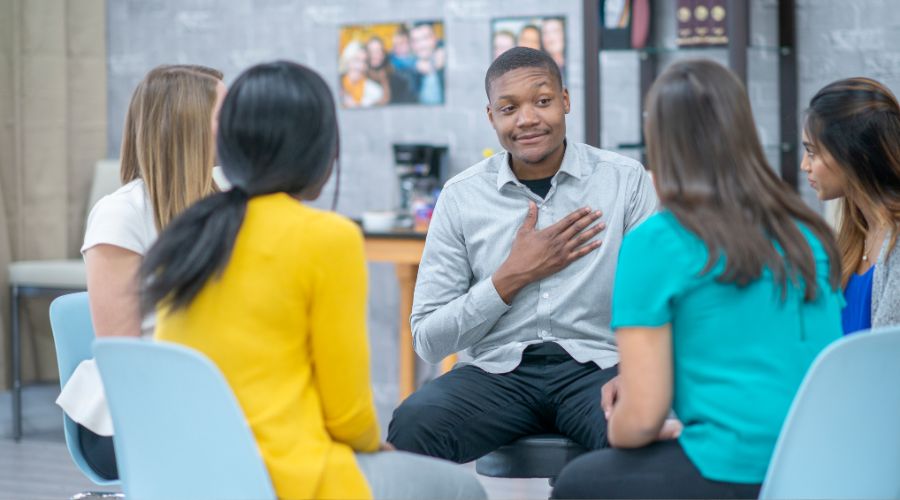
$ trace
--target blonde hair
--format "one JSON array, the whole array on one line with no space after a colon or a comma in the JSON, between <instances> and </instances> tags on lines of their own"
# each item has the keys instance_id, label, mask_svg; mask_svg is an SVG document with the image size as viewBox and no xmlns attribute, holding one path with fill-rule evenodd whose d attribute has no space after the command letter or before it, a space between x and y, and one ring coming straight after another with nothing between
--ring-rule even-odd
<instances>
[{"instance_id":1,"label":"blonde hair","mask_svg":"<svg viewBox=\"0 0 900 500\"><path fill-rule=\"evenodd\" d=\"M137 87L130 103L123 136L120 175L124 184L138 178L144 181L151 204L156 227L160 231L176 216L194 202L215 191L211 175L214 159L214 140L211 124L220 72L207 68L192 66L161 66L150 71Z\"/></svg>"},{"instance_id":2,"label":"blonde hair","mask_svg":"<svg viewBox=\"0 0 900 500\"><path fill-rule=\"evenodd\" d=\"M356 54L361 53L365 54L365 47L359 40L351 40L344 48L339 58L339 73L342 75L348 71L352 59Z\"/></svg>"}]
</instances>

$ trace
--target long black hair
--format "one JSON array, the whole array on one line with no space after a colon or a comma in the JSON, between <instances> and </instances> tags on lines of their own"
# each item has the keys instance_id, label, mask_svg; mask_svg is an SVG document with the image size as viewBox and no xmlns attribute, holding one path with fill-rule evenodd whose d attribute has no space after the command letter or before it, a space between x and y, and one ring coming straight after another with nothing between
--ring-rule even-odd
<instances>
[{"instance_id":1,"label":"long black hair","mask_svg":"<svg viewBox=\"0 0 900 500\"><path fill-rule=\"evenodd\" d=\"M219 119L217 146L224 173L234 187L229 191L215 194L193 205L167 226L145 257L140 270L142 311L146 312L154 309L162 301L174 310L188 306L207 282L221 274L229 261L250 197L281 192L308 198L316 197L330 175L339 146L337 119L333 97L325 81L313 70L293 62L279 61L252 66L238 77L224 99Z\"/></svg>"}]
</instances>

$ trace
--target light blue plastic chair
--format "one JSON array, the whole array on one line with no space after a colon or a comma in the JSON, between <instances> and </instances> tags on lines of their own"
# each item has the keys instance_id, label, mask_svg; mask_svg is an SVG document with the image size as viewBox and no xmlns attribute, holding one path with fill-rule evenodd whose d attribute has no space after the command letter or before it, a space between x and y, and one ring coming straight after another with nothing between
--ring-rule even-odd
<instances>
[{"instance_id":1,"label":"light blue plastic chair","mask_svg":"<svg viewBox=\"0 0 900 500\"><path fill-rule=\"evenodd\" d=\"M760 499L900 499L900 327L870 332L861 332L839 340L828 347L816 358L800 387L787 417L774 451L760 495Z\"/></svg>"},{"instance_id":2,"label":"light blue plastic chair","mask_svg":"<svg viewBox=\"0 0 900 500\"><path fill-rule=\"evenodd\" d=\"M52 302L49 309L50 322L54 340L61 388L65 385L78 365L83 361L92 357L92 345L95 336L89 309L88 296L87 292L78 292L59 297ZM78 469L93 482L99 485L117 485L120 481L103 479L86 462L79 443L77 424L63 413L65 441L70 454Z\"/></svg>"},{"instance_id":3,"label":"light blue plastic chair","mask_svg":"<svg viewBox=\"0 0 900 500\"><path fill-rule=\"evenodd\" d=\"M115 447L118 468L126 496L134 498L254 499L275 498L275 493L255 440L241 409L226 380L216 366L199 352L174 344L118 338L95 341L94 352L104 384L116 434Z\"/></svg>"}]
</instances>

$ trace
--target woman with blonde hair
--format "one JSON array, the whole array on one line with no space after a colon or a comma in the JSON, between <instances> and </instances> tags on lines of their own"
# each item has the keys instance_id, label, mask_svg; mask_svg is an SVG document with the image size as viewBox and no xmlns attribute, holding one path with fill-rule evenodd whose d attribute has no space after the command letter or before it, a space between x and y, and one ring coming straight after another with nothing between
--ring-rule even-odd
<instances>
[{"instance_id":1,"label":"woman with blonde hair","mask_svg":"<svg viewBox=\"0 0 900 500\"><path fill-rule=\"evenodd\" d=\"M821 89L811 100L804 129L803 142L806 149L801 168L807 175L811 186L822 200L840 199L841 212L837 239L842 261L842 282L847 305L841 314L844 335L875 327L900 324L900 251L896 250L900 220L900 106L895 96L882 83L866 78L851 78L834 82Z\"/></svg>"},{"instance_id":2,"label":"woman with blonde hair","mask_svg":"<svg viewBox=\"0 0 900 500\"><path fill-rule=\"evenodd\" d=\"M136 142L137 138L137 118L140 106L144 101L139 91L141 83L139 83L139 87L135 89L126 114L120 151L120 180L123 185L141 177L141 171L138 163ZM164 69L192 71L211 77L218 81L216 91L225 92L223 80L224 76L222 72L216 69L200 65L162 65L153 70L160 71Z\"/></svg>"},{"instance_id":3,"label":"woman with blonde hair","mask_svg":"<svg viewBox=\"0 0 900 500\"><path fill-rule=\"evenodd\" d=\"M138 271L144 256L162 229L179 213L201 198L215 191L212 175L218 109L226 92L218 71L198 66L160 66L150 71L136 88L129 107L123 134L121 177L125 185L98 201L89 215L82 252L86 263L87 285L93 325L97 336L136 336L153 334L154 317L141 317L138 294ZM86 459L93 469L106 478L117 477L111 438L113 430L100 379L93 359L79 364L56 402L79 426L79 440Z\"/></svg>"},{"instance_id":4,"label":"woman with blonde hair","mask_svg":"<svg viewBox=\"0 0 900 500\"><path fill-rule=\"evenodd\" d=\"M366 49L360 41L352 40L344 47L339 60L339 69L341 76L341 84L340 93L343 106L347 108L366 107L382 104L385 93L384 87L369 77L369 69Z\"/></svg>"}]
</instances>

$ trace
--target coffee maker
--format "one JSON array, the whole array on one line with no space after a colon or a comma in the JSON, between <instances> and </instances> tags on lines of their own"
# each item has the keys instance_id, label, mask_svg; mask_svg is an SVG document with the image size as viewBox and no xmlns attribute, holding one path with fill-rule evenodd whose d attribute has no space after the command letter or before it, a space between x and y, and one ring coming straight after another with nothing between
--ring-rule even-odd
<instances>
[{"instance_id":1,"label":"coffee maker","mask_svg":"<svg viewBox=\"0 0 900 500\"><path fill-rule=\"evenodd\" d=\"M399 184L398 226L425 230L430 220L436 199L448 171L448 147L425 144L393 144L395 170Z\"/></svg>"}]
</instances>

